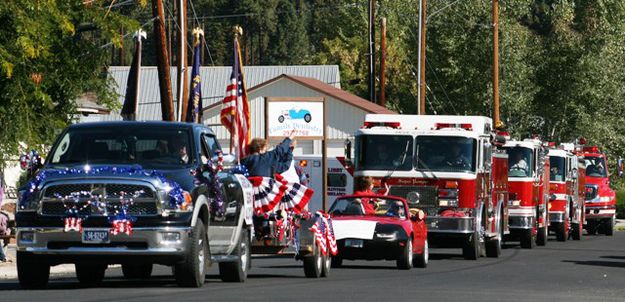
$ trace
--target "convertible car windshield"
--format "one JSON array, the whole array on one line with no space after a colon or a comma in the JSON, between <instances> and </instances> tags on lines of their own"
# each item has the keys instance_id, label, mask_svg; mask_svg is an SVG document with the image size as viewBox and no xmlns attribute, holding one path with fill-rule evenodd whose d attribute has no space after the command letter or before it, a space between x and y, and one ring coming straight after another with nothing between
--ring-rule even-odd
<instances>
[{"instance_id":1,"label":"convertible car windshield","mask_svg":"<svg viewBox=\"0 0 625 302\"><path fill-rule=\"evenodd\" d=\"M329 211L330 215L355 216L361 216L366 214L362 203L368 203L372 205L375 210L374 216L389 217L397 217L402 219L406 219L406 209L403 202L399 200L380 197L359 197L356 196L352 197L338 199L334 202Z\"/></svg>"}]
</instances>

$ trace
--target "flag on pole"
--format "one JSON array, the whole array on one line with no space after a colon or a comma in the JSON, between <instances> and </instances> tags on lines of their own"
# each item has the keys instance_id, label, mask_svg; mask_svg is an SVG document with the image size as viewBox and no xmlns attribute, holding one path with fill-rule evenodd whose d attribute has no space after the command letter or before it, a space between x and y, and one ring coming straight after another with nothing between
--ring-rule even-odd
<instances>
[{"instance_id":1,"label":"flag on pole","mask_svg":"<svg viewBox=\"0 0 625 302\"><path fill-rule=\"evenodd\" d=\"M221 121L231 134L233 138L234 147L236 158L239 160L247 155L247 146L250 140L250 133L249 129L250 123L250 115L245 85L241 55L238 39L235 33L234 46L234 57L231 78L226 90L226 95L222 102L221 117ZM238 27L239 35L242 31Z\"/></svg>"},{"instance_id":2,"label":"flag on pole","mask_svg":"<svg viewBox=\"0 0 625 302\"><path fill-rule=\"evenodd\" d=\"M139 85L140 78L141 56L142 43L141 39L146 37L146 33L140 29L133 35L136 40L135 45L135 52L128 76L123 108L122 107L121 115L124 120L135 120L136 118L139 95L140 83Z\"/></svg>"},{"instance_id":3,"label":"flag on pole","mask_svg":"<svg viewBox=\"0 0 625 302\"><path fill-rule=\"evenodd\" d=\"M191 87L185 120L186 122L197 123L201 122L202 99L201 90L200 63L201 48L200 50L200 35L204 34L202 30L197 28L192 32L195 36L195 42L192 72L191 79Z\"/></svg>"}]
</instances>

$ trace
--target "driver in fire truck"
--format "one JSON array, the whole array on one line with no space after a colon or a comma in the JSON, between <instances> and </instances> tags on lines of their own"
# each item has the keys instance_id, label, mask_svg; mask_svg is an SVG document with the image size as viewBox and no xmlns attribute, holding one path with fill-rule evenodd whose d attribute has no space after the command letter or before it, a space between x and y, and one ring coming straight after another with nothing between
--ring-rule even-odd
<instances>
[{"instance_id":1,"label":"driver in fire truck","mask_svg":"<svg viewBox=\"0 0 625 302\"><path fill-rule=\"evenodd\" d=\"M470 166L470 162L467 158L463 153L462 147L459 143L455 143L450 145L450 152L447 157L445 161L446 166L461 168L465 168Z\"/></svg>"},{"instance_id":2,"label":"driver in fire truck","mask_svg":"<svg viewBox=\"0 0 625 302\"><path fill-rule=\"evenodd\" d=\"M518 171L524 173L525 176L529 176L529 167L523 156L522 152L516 152L514 156L514 164L510 167L509 171Z\"/></svg>"}]
</instances>

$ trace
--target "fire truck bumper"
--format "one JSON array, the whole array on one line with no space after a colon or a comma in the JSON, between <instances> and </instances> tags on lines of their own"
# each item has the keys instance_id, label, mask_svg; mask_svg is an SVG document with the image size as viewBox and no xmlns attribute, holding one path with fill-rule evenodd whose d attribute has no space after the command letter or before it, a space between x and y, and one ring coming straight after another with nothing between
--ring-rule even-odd
<instances>
[{"instance_id":1,"label":"fire truck bumper","mask_svg":"<svg viewBox=\"0 0 625 302\"><path fill-rule=\"evenodd\" d=\"M514 208L510 207L509 210L509 228L512 230L523 230L532 229L535 224L536 215L533 207L528 207L520 208L522 207Z\"/></svg>"},{"instance_id":2,"label":"fire truck bumper","mask_svg":"<svg viewBox=\"0 0 625 302\"><path fill-rule=\"evenodd\" d=\"M556 212L550 211L549 214L549 221L552 223L563 223L565 220L565 212Z\"/></svg>"},{"instance_id":3,"label":"fire truck bumper","mask_svg":"<svg viewBox=\"0 0 625 302\"><path fill-rule=\"evenodd\" d=\"M616 210L615 206L608 206L592 207L588 205L586 205L586 209L585 216L586 220L600 220L604 219L611 218L615 215L616 211Z\"/></svg>"},{"instance_id":4,"label":"fire truck bumper","mask_svg":"<svg viewBox=\"0 0 625 302\"><path fill-rule=\"evenodd\" d=\"M442 235L447 234L472 234L475 230L473 217L453 217L431 216L427 216L426 219L426 224L428 228L428 235L434 235L438 234Z\"/></svg>"}]
</instances>

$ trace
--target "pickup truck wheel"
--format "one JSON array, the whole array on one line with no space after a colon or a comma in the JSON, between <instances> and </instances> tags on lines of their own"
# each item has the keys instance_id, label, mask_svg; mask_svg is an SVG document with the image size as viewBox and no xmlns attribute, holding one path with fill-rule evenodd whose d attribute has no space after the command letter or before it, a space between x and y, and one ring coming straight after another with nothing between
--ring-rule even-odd
<instances>
[{"instance_id":1,"label":"pickup truck wheel","mask_svg":"<svg viewBox=\"0 0 625 302\"><path fill-rule=\"evenodd\" d=\"M50 266L46 263L41 262L28 255L21 252L17 252L17 272L20 286L25 289L36 289L45 288L49 280Z\"/></svg>"},{"instance_id":2,"label":"pickup truck wheel","mask_svg":"<svg viewBox=\"0 0 625 302\"><path fill-rule=\"evenodd\" d=\"M193 228L187 255L186 256L184 261L175 265L174 273L177 284L182 287L200 287L204 284L207 265L207 259L209 254L208 243L206 239L206 230L202 220L198 220L195 227Z\"/></svg>"},{"instance_id":3,"label":"pickup truck wheel","mask_svg":"<svg viewBox=\"0 0 625 302\"><path fill-rule=\"evenodd\" d=\"M77 263L75 266L76 276L80 283L87 286L93 286L101 283L104 278L107 265L105 264L98 264Z\"/></svg>"},{"instance_id":4,"label":"pickup truck wheel","mask_svg":"<svg viewBox=\"0 0 625 302\"><path fill-rule=\"evenodd\" d=\"M315 245L315 249L313 255L305 256L303 259L304 268L305 276L308 278L320 278L323 268L323 257L321 251L319 247Z\"/></svg>"},{"instance_id":5,"label":"pickup truck wheel","mask_svg":"<svg viewBox=\"0 0 625 302\"><path fill-rule=\"evenodd\" d=\"M427 239L426 241L425 239L423 252L420 254L415 254L413 258L413 266L417 268L426 268L429 260L429 247Z\"/></svg>"},{"instance_id":6,"label":"pickup truck wheel","mask_svg":"<svg viewBox=\"0 0 625 302\"><path fill-rule=\"evenodd\" d=\"M615 217L613 217L607 221L605 225L605 235L609 236L613 236L615 224Z\"/></svg>"},{"instance_id":7,"label":"pickup truck wheel","mask_svg":"<svg viewBox=\"0 0 625 302\"><path fill-rule=\"evenodd\" d=\"M338 256L333 256L331 259L331 267L334 268L340 268L342 266L343 258L337 255Z\"/></svg>"},{"instance_id":8,"label":"pickup truck wheel","mask_svg":"<svg viewBox=\"0 0 625 302\"><path fill-rule=\"evenodd\" d=\"M237 260L230 262L219 262L219 269L221 280L225 282L243 282L246 280L251 258L250 249L250 237L249 230L243 230L240 236L238 245L233 252L233 255L237 257Z\"/></svg>"},{"instance_id":9,"label":"pickup truck wheel","mask_svg":"<svg viewBox=\"0 0 625 302\"><path fill-rule=\"evenodd\" d=\"M332 257L328 251L328 254L325 256L323 256L323 266L322 270L321 277L329 277L331 268L332 266L331 261L332 263Z\"/></svg>"},{"instance_id":10,"label":"pickup truck wheel","mask_svg":"<svg viewBox=\"0 0 625 302\"><path fill-rule=\"evenodd\" d=\"M408 270L412 268L413 264L412 242L411 238L408 238L403 249L396 262L398 270L399 269L404 270Z\"/></svg>"},{"instance_id":11,"label":"pickup truck wheel","mask_svg":"<svg viewBox=\"0 0 625 302\"><path fill-rule=\"evenodd\" d=\"M122 264L122 268L123 276L128 279L147 279L151 277L153 266L152 264Z\"/></svg>"}]
</instances>

